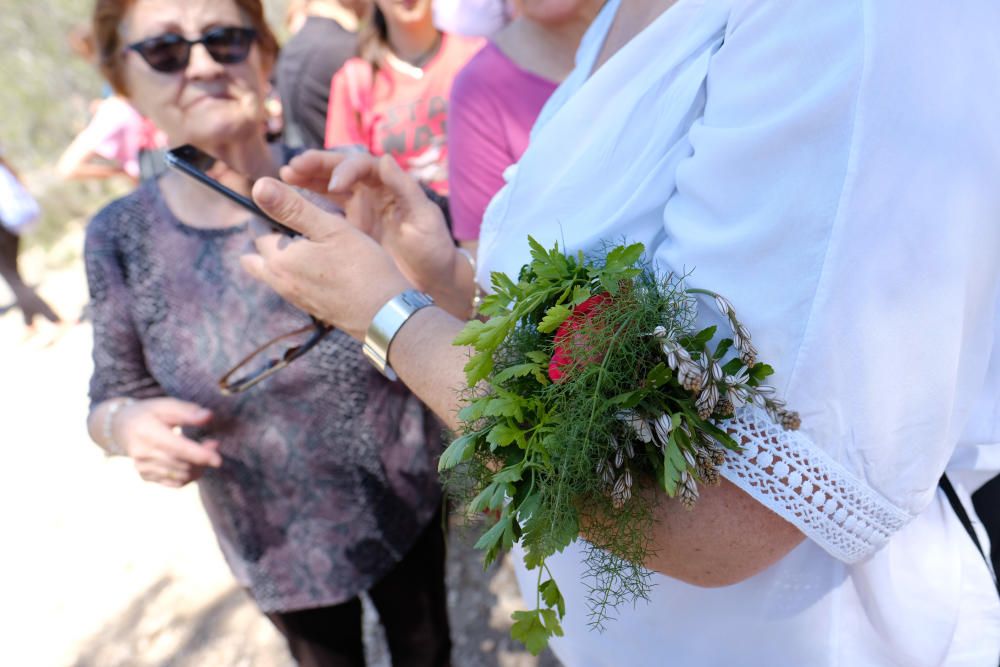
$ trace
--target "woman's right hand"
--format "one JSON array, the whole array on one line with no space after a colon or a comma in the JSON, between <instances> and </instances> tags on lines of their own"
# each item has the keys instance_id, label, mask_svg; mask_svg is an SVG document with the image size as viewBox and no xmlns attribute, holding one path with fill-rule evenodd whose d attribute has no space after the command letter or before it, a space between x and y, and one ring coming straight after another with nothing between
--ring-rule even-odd
<instances>
[{"instance_id":1,"label":"woman's right hand","mask_svg":"<svg viewBox=\"0 0 1000 667\"><path fill-rule=\"evenodd\" d=\"M199 443L180 434L181 426L203 426L211 420L212 415L210 411L195 404L171 398L154 398L136 402L122 408L112 417L111 430L114 441L124 448L133 461L138 472L144 480L175 488L179 488L199 478L205 468L219 468L222 462L217 441L209 440Z\"/></svg>"},{"instance_id":2,"label":"woman's right hand","mask_svg":"<svg viewBox=\"0 0 1000 667\"><path fill-rule=\"evenodd\" d=\"M282 180L290 184L323 194L343 208L350 223L373 238L388 251L405 277L419 289L432 293L440 285L454 281L456 261L464 261L457 255L453 241L439 207L428 199L419 185L389 156L376 157L365 153L340 153L324 151L309 151L291 160L281 171Z\"/></svg>"}]
</instances>

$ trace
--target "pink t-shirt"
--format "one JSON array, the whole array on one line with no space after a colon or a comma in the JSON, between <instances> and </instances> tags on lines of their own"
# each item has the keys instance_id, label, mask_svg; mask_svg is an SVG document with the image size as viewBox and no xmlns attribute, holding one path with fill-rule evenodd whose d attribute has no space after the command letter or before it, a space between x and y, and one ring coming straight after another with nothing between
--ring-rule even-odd
<instances>
[{"instance_id":1,"label":"pink t-shirt","mask_svg":"<svg viewBox=\"0 0 1000 667\"><path fill-rule=\"evenodd\" d=\"M530 131L540 111L558 84L521 68L507 57L492 41L480 51L456 77L452 90L448 131L448 143L450 147L449 180L451 186L450 207L453 220L453 234L457 240L477 240L483 215L490 200L503 185L502 172L510 165L518 161L528 144Z\"/></svg>"},{"instance_id":2,"label":"pink t-shirt","mask_svg":"<svg viewBox=\"0 0 1000 667\"><path fill-rule=\"evenodd\" d=\"M372 65L359 58L351 58L332 78L325 141L326 148L345 145L362 145L374 155L390 154L413 177L443 195L449 194L448 171L447 125L449 116L448 101L455 76L483 45L483 39L444 34L437 54L415 76L393 68L391 64L383 64L372 79Z\"/></svg>"},{"instance_id":3,"label":"pink t-shirt","mask_svg":"<svg viewBox=\"0 0 1000 667\"><path fill-rule=\"evenodd\" d=\"M139 163L139 153L141 149L150 148L154 141L151 136L156 130L127 102L118 96L111 96L101 101L90 122L80 135L93 152L103 158L119 164L125 172L134 178L138 178L140 174Z\"/></svg>"}]
</instances>

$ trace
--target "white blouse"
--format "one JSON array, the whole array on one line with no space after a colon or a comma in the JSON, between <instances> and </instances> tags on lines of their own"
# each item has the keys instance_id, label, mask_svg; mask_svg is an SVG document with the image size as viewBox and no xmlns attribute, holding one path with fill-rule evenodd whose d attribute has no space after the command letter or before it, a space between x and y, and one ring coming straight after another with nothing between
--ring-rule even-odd
<instances>
[{"instance_id":1,"label":"white blouse","mask_svg":"<svg viewBox=\"0 0 1000 667\"><path fill-rule=\"evenodd\" d=\"M692 271L690 284L727 295L753 335L761 356L777 369L774 383L804 420L801 432L783 433L750 408L737 421L753 443L727 463L726 478L803 531L809 539L774 566L739 585L702 590L657 574L651 601L623 610L602 634L588 630L579 544L555 558L552 566L569 603L565 635L552 646L567 665L865 666L870 665L996 667L1000 653L1000 608L990 571L936 485L945 468L963 497L1000 470L1000 39L1000 4L994 0L680 0L597 70L592 71L620 1L610 0L581 43L576 69L546 106L533 132L531 145L486 213L480 241L478 281L486 285L492 270L514 275L529 258L526 236L573 251L623 239L643 242L662 271ZM534 575L521 581L533 600ZM716 311L706 303L706 324Z\"/></svg>"}]
</instances>

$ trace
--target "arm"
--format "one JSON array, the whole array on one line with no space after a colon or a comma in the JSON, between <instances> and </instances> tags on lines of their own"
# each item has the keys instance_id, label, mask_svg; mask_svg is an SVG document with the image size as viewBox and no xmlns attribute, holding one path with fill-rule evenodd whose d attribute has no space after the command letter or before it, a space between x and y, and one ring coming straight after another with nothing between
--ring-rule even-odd
<instances>
[{"instance_id":1,"label":"arm","mask_svg":"<svg viewBox=\"0 0 1000 667\"><path fill-rule=\"evenodd\" d=\"M199 444L179 434L179 427L187 425L203 426L212 418L210 413L196 405L163 396L163 391L146 368L141 339L133 326L129 307L130 297L113 232L116 217L127 215L124 204L116 203L96 216L88 227L85 252L86 267L91 296L91 312L94 329L94 370L90 384L91 408L87 421L88 432L95 443L111 455L126 455L132 458L141 478L173 487L179 487L197 478L206 466L216 467L221 464L216 441Z\"/></svg>"},{"instance_id":2,"label":"arm","mask_svg":"<svg viewBox=\"0 0 1000 667\"><path fill-rule=\"evenodd\" d=\"M324 147L329 148L348 145L361 145L371 151L371 142L364 124L364 114L369 110L362 107L370 91L362 90L362 82L371 87L370 75L366 70L369 64L357 59L351 59L332 78L328 106Z\"/></svg>"},{"instance_id":3,"label":"arm","mask_svg":"<svg viewBox=\"0 0 1000 667\"><path fill-rule=\"evenodd\" d=\"M242 265L251 275L270 284L279 294L360 341L377 310L392 297L411 287L389 254L371 238L340 217L322 212L288 187L272 179L262 179L254 186L254 199L267 214L303 233L304 237L291 242L273 235L257 239L260 254L243 256ZM800 534L766 508L728 485L712 490L711 499L698 509L697 522L674 503L661 503L654 540L658 552L648 565L663 573L697 585L724 585L751 576L784 555L802 539ZM390 349L389 361L404 383L446 423L456 427L455 415L461 406L460 393L464 386L464 365L469 351L450 344L463 323L439 308L427 308L415 314L399 332ZM340 266L365 267L365 271L335 271Z\"/></svg>"},{"instance_id":4,"label":"arm","mask_svg":"<svg viewBox=\"0 0 1000 667\"><path fill-rule=\"evenodd\" d=\"M60 157L57 164L57 172L66 179L106 178L117 175L128 175L124 170L123 165L117 164L100 154L100 147L108 141L119 141L123 128L118 105L123 103L112 100L105 100L100 105L87 127L77 135Z\"/></svg>"}]
</instances>

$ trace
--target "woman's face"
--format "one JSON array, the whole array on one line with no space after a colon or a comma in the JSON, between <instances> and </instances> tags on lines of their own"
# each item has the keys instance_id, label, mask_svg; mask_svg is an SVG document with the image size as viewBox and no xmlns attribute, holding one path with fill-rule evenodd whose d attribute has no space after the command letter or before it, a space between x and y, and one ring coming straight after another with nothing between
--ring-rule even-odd
<instances>
[{"instance_id":1,"label":"woman's face","mask_svg":"<svg viewBox=\"0 0 1000 667\"><path fill-rule=\"evenodd\" d=\"M408 24L421 23L430 19L432 7L432 0L375 0L375 3L385 16L387 23L404 27Z\"/></svg>"},{"instance_id":2,"label":"woman's face","mask_svg":"<svg viewBox=\"0 0 1000 667\"><path fill-rule=\"evenodd\" d=\"M192 47L186 68L176 72L157 72L137 53L131 50L125 52L124 79L129 99L138 110L167 134L171 145L190 143L202 146L211 146L246 140L254 134L261 135L265 118L264 102L272 63L254 42L244 62L228 64L216 62L201 43ZM125 16L120 27L123 44L127 45L171 33L193 40L214 29L222 27L250 27L250 23L232 0L138 0Z\"/></svg>"}]
</instances>

